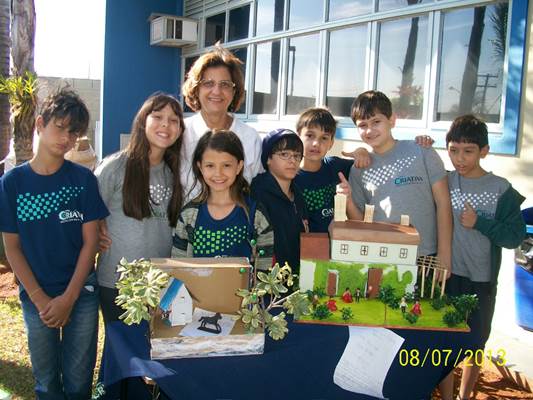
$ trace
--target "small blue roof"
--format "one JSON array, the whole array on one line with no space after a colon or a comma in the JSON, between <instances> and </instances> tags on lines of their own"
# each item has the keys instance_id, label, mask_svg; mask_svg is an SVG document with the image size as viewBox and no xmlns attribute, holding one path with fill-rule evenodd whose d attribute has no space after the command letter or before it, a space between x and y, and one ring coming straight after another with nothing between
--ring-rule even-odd
<instances>
[{"instance_id":1,"label":"small blue roof","mask_svg":"<svg viewBox=\"0 0 533 400\"><path fill-rule=\"evenodd\" d=\"M172 302L176 296L180 289L183 284L183 282L174 278L172 278L172 280L165 294L162 298L160 302L160 308L164 311L169 311L171 306Z\"/></svg>"}]
</instances>

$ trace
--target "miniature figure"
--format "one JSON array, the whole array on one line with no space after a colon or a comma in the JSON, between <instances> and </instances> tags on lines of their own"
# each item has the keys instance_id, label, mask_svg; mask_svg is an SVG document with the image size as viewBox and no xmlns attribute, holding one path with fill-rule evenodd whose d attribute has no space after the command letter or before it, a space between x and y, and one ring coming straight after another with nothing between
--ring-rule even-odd
<instances>
[{"instance_id":1,"label":"miniature figure","mask_svg":"<svg viewBox=\"0 0 533 400\"><path fill-rule=\"evenodd\" d=\"M405 314L407 305L405 297L403 297L401 298L400 307L402 314Z\"/></svg>"},{"instance_id":2,"label":"miniature figure","mask_svg":"<svg viewBox=\"0 0 533 400\"><path fill-rule=\"evenodd\" d=\"M201 324L198 328L200 330L206 331L212 333L218 334L222 331L221 327L218 322L222 318L221 314L218 312L212 316L204 316L200 318ZM207 324L212 325L216 328L215 329L206 327Z\"/></svg>"},{"instance_id":3,"label":"miniature figure","mask_svg":"<svg viewBox=\"0 0 533 400\"><path fill-rule=\"evenodd\" d=\"M314 293L316 294L313 294L312 301L312 307L314 311L319 303L319 298L318 294Z\"/></svg>"},{"instance_id":4,"label":"miniature figure","mask_svg":"<svg viewBox=\"0 0 533 400\"><path fill-rule=\"evenodd\" d=\"M361 296L361 292L360 288L356 288L355 295L355 300L358 304L360 301Z\"/></svg>"},{"instance_id":5,"label":"miniature figure","mask_svg":"<svg viewBox=\"0 0 533 400\"><path fill-rule=\"evenodd\" d=\"M420 303L417 299L411 310L411 313L416 314L414 315L420 316L422 313Z\"/></svg>"},{"instance_id":6,"label":"miniature figure","mask_svg":"<svg viewBox=\"0 0 533 400\"><path fill-rule=\"evenodd\" d=\"M352 303L353 301L352 295L348 287L347 287L342 296L342 300L346 303Z\"/></svg>"},{"instance_id":7,"label":"miniature figure","mask_svg":"<svg viewBox=\"0 0 533 400\"><path fill-rule=\"evenodd\" d=\"M333 298L333 296L330 296L330 298L327 302L326 304L329 310L333 312L333 311L337 311L336 299L335 301Z\"/></svg>"}]
</instances>

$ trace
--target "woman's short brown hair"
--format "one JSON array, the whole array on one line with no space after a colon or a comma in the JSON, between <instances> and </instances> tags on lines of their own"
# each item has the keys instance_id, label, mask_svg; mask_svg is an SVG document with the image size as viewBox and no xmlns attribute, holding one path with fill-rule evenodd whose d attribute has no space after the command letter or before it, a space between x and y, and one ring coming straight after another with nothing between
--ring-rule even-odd
<instances>
[{"instance_id":1,"label":"woman's short brown hair","mask_svg":"<svg viewBox=\"0 0 533 400\"><path fill-rule=\"evenodd\" d=\"M241 68L243 62L234 55L228 50L217 44L214 49L200 56L194 63L187 74L182 90L186 103L193 111L198 111L202 108L198 98L199 85L207 68L223 66L227 68L230 73L232 80L235 84L233 99L227 110L233 112L238 110L244 99L244 77Z\"/></svg>"}]
</instances>

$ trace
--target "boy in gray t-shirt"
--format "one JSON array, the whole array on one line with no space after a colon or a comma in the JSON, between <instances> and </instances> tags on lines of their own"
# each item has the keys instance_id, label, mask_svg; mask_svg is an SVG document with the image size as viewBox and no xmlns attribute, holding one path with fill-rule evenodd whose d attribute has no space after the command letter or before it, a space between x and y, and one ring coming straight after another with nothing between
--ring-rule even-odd
<instances>
[{"instance_id":1,"label":"boy in gray t-shirt","mask_svg":"<svg viewBox=\"0 0 533 400\"><path fill-rule=\"evenodd\" d=\"M394 126L396 117L392 112L391 102L386 95L378 91L367 91L358 96L352 107L351 117L357 127L363 141L372 147L371 155L372 159L371 167L364 169L351 168L349 180L352 192L352 198L356 206L363 211L365 203L375 205L374 220L399 223L401 214L409 215L412 223L420 233L421 241L419 248L419 255L438 254L443 266L450 270L451 262L451 240L452 222L450 201L445 170L442 161L434 149L422 148L412 141L397 141L392 136L391 130Z\"/></svg>"},{"instance_id":2,"label":"boy in gray t-shirt","mask_svg":"<svg viewBox=\"0 0 533 400\"><path fill-rule=\"evenodd\" d=\"M473 349L483 349L489 336L495 303L497 279L501 260L501 247L514 248L520 244L525 235L525 224L521 214L520 205L525 199L510 184L507 180L485 171L480 165L480 160L489 153L487 125L472 115L465 115L454 120L446 137L448 154L456 171L448 172L448 181L452 204L454 221L453 240L452 275L447 284L447 291L449 295L476 294L478 299L478 308L469 317ZM464 364L459 399L469 399L481 368L474 363Z\"/></svg>"}]
</instances>

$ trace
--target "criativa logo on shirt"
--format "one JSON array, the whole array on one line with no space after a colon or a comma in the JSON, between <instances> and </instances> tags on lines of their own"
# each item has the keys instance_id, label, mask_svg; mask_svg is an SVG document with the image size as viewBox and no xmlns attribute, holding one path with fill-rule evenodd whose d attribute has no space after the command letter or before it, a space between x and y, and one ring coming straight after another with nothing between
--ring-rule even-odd
<instances>
[{"instance_id":1,"label":"criativa logo on shirt","mask_svg":"<svg viewBox=\"0 0 533 400\"><path fill-rule=\"evenodd\" d=\"M79 222L83 222L83 215L84 214L79 211L75 210L64 210L59 212L58 216L60 221L60 223Z\"/></svg>"}]
</instances>

